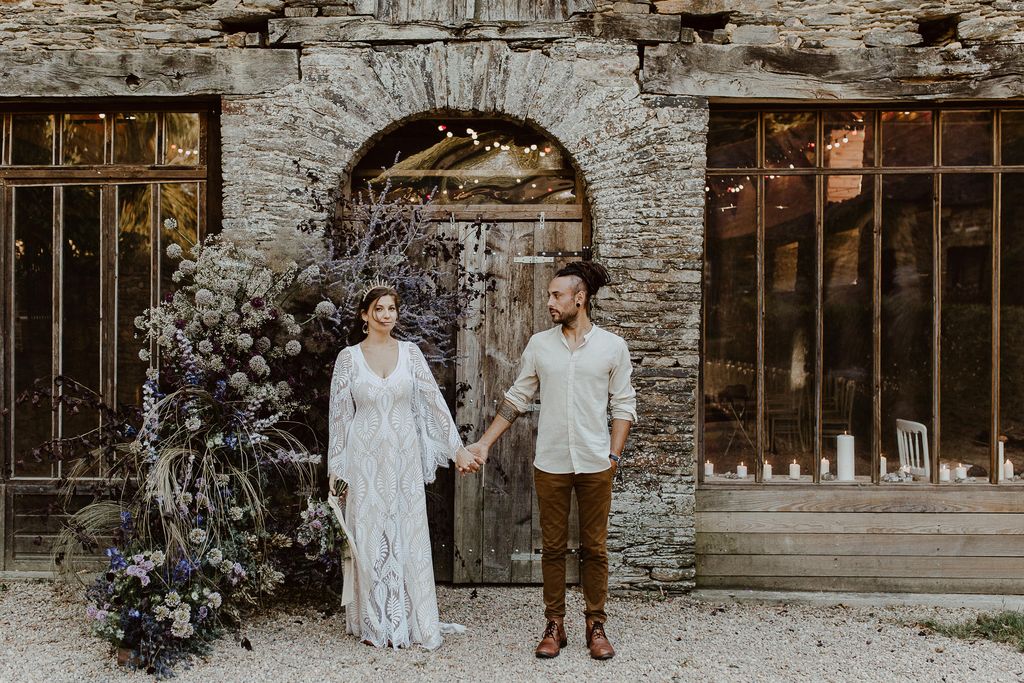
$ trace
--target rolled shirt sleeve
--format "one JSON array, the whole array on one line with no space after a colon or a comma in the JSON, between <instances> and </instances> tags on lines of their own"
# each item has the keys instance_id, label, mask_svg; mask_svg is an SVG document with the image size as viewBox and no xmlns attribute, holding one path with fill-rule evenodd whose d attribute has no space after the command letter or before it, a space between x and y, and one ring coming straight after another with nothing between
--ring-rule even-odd
<instances>
[{"instance_id":1,"label":"rolled shirt sleeve","mask_svg":"<svg viewBox=\"0 0 1024 683\"><path fill-rule=\"evenodd\" d=\"M505 393L504 398L510 403L521 413L528 412L539 387L539 378L537 372L534 341L531 339L521 356L519 373L512 387Z\"/></svg>"},{"instance_id":2,"label":"rolled shirt sleeve","mask_svg":"<svg viewBox=\"0 0 1024 683\"><path fill-rule=\"evenodd\" d=\"M631 384L632 362L626 341L622 341L619 352L609 378L609 406L612 419L618 419L627 420L635 424L637 420L637 414L636 393Z\"/></svg>"}]
</instances>

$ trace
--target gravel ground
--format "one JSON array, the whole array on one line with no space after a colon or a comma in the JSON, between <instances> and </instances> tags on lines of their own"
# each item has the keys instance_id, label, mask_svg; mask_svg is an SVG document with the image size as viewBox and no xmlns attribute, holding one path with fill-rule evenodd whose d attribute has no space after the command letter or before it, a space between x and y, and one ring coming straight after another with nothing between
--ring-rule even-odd
<instances>
[{"instance_id":1,"label":"gravel ground","mask_svg":"<svg viewBox=\"0 0 1024 683\"><path fill-rule=\"evenodd\" d=\"M537 660L531 652L543 627L540 588L485 588L474 590L441 586L438 591L442 618L466 624L468 633L449 637L438 652L374 650L345 635L342 614L327 617L309 609L263 616L246 631L253 651L240 648L232 639L219 642L213 654L180 673L179 681L397 681L432 680L502 681L597 680L622 681L1024 681L1024 655L1008 646L984 641L970 643L923 632L912 624L919 619L963 620L977 615L977 610L922 607L860 607L704 602L693 599L614 598L609 601L609 635L619 653L608 663L589 660L583 641L582 599L578 591L570 591L567 625L570 644L556 660ZM117 668L108 646L88 634L78 596L68 590L41 582L10 582L0 594L0 681L141 681L153 678Z\"/></svg>"}]
</instances>

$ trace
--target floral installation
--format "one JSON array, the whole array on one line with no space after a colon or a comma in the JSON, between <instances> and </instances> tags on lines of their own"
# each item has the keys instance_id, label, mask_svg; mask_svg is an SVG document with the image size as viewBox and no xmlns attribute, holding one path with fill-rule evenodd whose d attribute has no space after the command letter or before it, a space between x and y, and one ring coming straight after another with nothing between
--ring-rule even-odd
<instances>
[{"instance_id":1,"label":"floral installation","mask_svg":"<svg viewBox=\"0 0 1024 683\"><path fill-rule=\"evenodd\" d=\"M102 419L95 432L41 445L32 454L71 462L62 492L70 517L52 551L57 569L67 577L95 576L95 555L105 554L106 568L86 588L85 616L95 634L115 646L128 664L164 678L226 631L243 629L253 611L273 600L310 599L303 587L318 584L317 600L330 600L341 593L343 535L326 503L316 497L326 479L319 445L326 434L327 393L336 352L347 345L356 292L382 273L403 293L403 327L397 334L422 345L429 358L443 363L453 360L455 331L470 303L487 289L485 278L460 271L460 239L435 231L415 208L385 201L382 193L367 204L351 204L344 216L320 228L325 250L309 253L305 264L272 261L263 250L214 236L192 246L168 245L166 255L178 264L172 276L176 289L135 319L141 361L149 364L139 408L109 407L97 393L66 377L44 378L18 400L69 410L96 410ZM100 465L107 484L85 508L69 507L79 479ZM177 224L170 218L164 228L173 233Z\"/></svg>"}]
</instances>

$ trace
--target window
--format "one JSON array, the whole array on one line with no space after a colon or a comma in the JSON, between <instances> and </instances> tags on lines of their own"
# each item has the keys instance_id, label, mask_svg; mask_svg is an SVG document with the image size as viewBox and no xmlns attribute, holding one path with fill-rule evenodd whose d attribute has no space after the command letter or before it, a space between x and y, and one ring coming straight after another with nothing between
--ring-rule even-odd
<instances>
[{"instance_id":1,"label":"window","mask_svg":"<svg viewBox=\"0 0 1024 683\"><path fill-rule=\"evenodd\" d=\"M987 483L1019 484L1024 452L1024 289L1015 282L1024 262L1024 110L991 108L901 109L891 105L872 109L722 109L711 112L708 151L701 423L702 481L766 482Z\"/></svg>"},{"instance_id":2,"label":"window","mask_svg":"<svg viewBox=\"0 0 1024 683\"><path fill-rule=\"evenodd\" d=\"M31 448L55 436L70 437L95 428L96 414L55 414L14 402L37 379L64 374L101 393L107 402L138 404L147 364L139 359L140 341L135 339L134 318L173 288L164 250L172 242L188 248L206 232L208 196L217 192L210 180L210 109L156 110L136 105L120 111L103 105L59 111L0 108L0 231L3 247L0 264L5 282L3 338L5 376L0 381L4 407L9 409L4 423L5 477L23 479L59 477L67 465L36 461L30 454ZM166 218L175 218L176 228L165 225Z\"/></svg>"}]
</instances>

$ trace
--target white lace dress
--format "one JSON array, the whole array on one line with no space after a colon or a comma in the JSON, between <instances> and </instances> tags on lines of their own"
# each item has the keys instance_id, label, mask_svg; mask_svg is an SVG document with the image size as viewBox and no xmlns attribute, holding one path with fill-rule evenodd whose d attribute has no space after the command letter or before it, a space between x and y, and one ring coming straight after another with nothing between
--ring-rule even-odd
<instances>
[{"instance_id":1,"label":"white lace dress","mask_svg":"<svg viewBox=\"0 0 1024 683\"><path fill-rule=\"evenodd\" d=\"M344 577L345 582L354 579L354 601L346 607L347 632L380 647L389 644L395 648L417 644L432 650L442 643L442 633L460 628L439 622L431 553L424 485L434 480L437 466L445 467L463 444L447 406L421 351L412 343L400 342L397 367L386 379L371 371L358 345L341 350L336 362L331 384L328 460L329 473L348 483L345 519L354 537L356 577Z\"/></svg>"}]
</instances>

